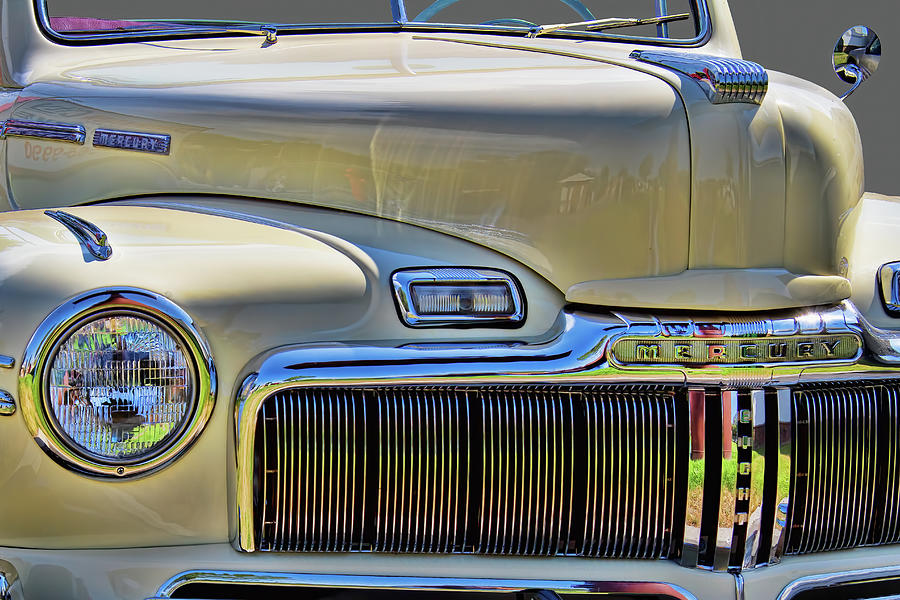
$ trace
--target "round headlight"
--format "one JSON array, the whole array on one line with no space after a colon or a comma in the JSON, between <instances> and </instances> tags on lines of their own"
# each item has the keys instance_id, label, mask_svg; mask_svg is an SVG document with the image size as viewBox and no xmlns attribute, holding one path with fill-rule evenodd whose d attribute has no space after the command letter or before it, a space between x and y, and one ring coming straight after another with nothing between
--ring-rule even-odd
<instances>
[{"instance_id":1,"label":"round headlight","mask_svg":"<svg viewBox=\"0 0 900 600\"><path fill-rule=\"evenodd\" d=\"M73 445L96 459L118 462L131 462L159 452L184 428L193 408L194 390L191 361L182 343L162 325L146 318L129 315L109 315L91 320L79 326L60 342L49 368L47 404L59 430Z\"/></svg>"},{"instance_id":2,"label":"round headlight","mask_svg":"<svg viewBox=\"0 0 900 600\"><path fill-rule=\"evenodd\" d=\"M21 409L27 425L37 443L58 462L80 472L98 476L124 477L147 473L168 464L183 453L201 433L213 410L216 384L215 371L207 344L188 314L166 298L145 290L121 288L92 291L70 300L52 312L38 328L27 347L23 361L19 387Z\"/></svg>"}]
</instances>

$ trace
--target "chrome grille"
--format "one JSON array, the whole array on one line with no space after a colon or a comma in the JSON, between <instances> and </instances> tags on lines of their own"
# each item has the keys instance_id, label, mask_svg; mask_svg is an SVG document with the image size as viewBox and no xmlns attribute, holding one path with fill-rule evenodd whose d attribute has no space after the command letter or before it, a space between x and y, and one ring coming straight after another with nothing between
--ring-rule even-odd
<instances>
[{"instance_id":1,"label":"chrome grille","mask_svg":"<svg viewBox=\"0 0 900 600\"><path fill-rule=\"evenodd\" d=\"M677 491L675 471L686 469L687 455L685 404L674 389L657 387L401 387L385 388L304 388L276 394L263 401L258 415L254 518L258 548L271 551L354 551L536 555L568 555L663 558L674 554L680 533L674 531L685 493Z\"/></svg>"},{"instance_id":2,"label":"chrome grille","mask_svg":"<svg viewBox=\"0 0 900 600\"><path fill-rule=\"evenodd\" d=\"M793 394L794 479L790 505L791 526L787 548L789 553L805 553L900 541L900 484L897 459L900 442L898 435L899 400L898 383L811 387L795 390Z\"/></svg>"}]
</instances>

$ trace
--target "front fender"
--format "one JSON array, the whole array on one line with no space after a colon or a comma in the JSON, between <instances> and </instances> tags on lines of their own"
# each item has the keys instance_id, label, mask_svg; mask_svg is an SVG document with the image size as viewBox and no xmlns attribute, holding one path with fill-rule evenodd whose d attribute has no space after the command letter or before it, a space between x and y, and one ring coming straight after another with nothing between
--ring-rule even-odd
<instances>
[{"instance_id":1,"label":"front fender","mask_svg":"<svg viewBox=\"0 0 900 600\"><path fill-rule=\"evenodd\" d=\"M867 193L841 224L836 247L836 261L846 272L846 277L851 281L852 291L851 300L870 323L878 327L888 329L900 329L900 319L892 317L885 311L878 281L878 271L883 264L900 260L900 198Z\"/></svg>"}]
</instances>

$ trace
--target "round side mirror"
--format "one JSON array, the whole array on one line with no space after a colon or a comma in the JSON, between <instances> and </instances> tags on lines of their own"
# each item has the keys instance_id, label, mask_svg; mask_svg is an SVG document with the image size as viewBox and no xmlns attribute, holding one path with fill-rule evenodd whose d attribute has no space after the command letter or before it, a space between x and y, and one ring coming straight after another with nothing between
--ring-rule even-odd
<instances>
[{"instance_id":1,"label":"round side mirror","mask_svg":"<svg viewBox=\"0 0 900 600\"><path fill-rule=\"evenodd\" d=\"M869 27L860 25L848 29L840 38L834 48L833 59L834 70L839 78L852 86L841 98L845 99L852 93L877 70L881 55L881 42L877 34Z\"/></svg>"}]
</instances>

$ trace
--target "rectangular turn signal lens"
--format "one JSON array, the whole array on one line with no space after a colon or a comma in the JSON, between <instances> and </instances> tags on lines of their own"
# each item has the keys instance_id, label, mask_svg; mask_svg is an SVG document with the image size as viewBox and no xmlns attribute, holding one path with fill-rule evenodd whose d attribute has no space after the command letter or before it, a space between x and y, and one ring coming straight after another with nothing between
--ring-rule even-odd
<instances>
[{"instance_id":1,"label":"rectangular turn signal lens","mask_svg":"<svg viewBox=\"0 0 900 600\"><path fill-rule=\"evenodd\" d=\"M411 326L431 326L516 324L524 321L524 307L518 284L508 273L487 269L434 268L397 271L392 277L397 304L404 321Z\"/></svg>"}]
</instances>

